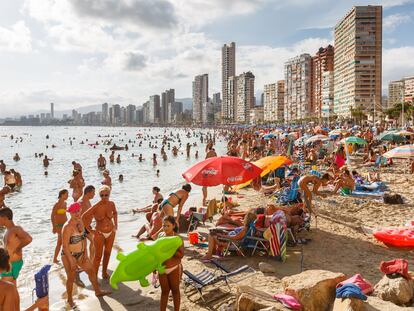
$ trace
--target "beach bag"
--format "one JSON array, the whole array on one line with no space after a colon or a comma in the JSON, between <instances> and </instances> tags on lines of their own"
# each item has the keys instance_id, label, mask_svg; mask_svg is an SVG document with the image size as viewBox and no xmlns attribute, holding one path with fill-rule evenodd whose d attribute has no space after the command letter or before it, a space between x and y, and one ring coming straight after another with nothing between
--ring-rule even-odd
<instances>
[{"instance_id":1,"label":"beach bag","mask_svg":"<svg viewBox=\"0 0 414 311\"><path fill-rule=\"evenodd\" d=\"M384 194L383 201L384 199L384 203L389 204L403 204L403 198L398 194Z\"/></svg>"},{"instance_id":2,"label":"beach bag","mask_svg":"<svg viewBox=\"0 0 414 311\"><path fill-rule=\"evenodd\" d=\"M35 289L37 298L39 299L48 296L48 292L49 288L48 283L48 273L51 267L51 265L46 265L42 267L40 271L36 273L34 277L35 279L36 288Z\"/></svg>"}]
</instances>

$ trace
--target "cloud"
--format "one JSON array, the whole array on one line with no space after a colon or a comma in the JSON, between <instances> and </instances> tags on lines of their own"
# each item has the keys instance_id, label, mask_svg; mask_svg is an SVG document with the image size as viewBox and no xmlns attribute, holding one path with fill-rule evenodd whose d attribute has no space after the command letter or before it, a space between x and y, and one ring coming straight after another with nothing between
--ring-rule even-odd
<instances>
[{"instance_id":1,"label":"cloud","mask_svg":"<svg viewBox=\"0 0 414 311\"><path fill-rule=\"evenodd\" d=\"M410 22L412 20L412 16L405 14L397 13L390 15L386 16L383 20L383 26L384 30L390 32L394 31L396 27L402 24Z\"/></svg>"},{"instance_id":2,"label":"cloud","mask_svg":"<svg viewBox=\"0 0 414 311\"><path fill-rule=\"evenodd\" d=\"M384 49L383 54L383 90L387 93L389 81L398 80L404 77L412 76L414 72L414 62L412 62L412 58L414 54L414 46L406 46L404 47L388 49Z\"/></svg>"},{"instance_id":3,"label":"cloud","mask_svg":"<svg viewBox=\"0 0 414 311\"><path fill-rule=\"evenodd\" d=\"M83 17L88 17L100 19L110 22L125 22L134 24L143 27L148 27L156 29L168 29L177 25L177 19L175 13L174 7L169 1L163 0L70 0L70 2L73 6L76 13Z\"/></svg>"},{"instance_id":4,"label":"cloud","mask_svg":"<svg viewBox=\"0 0 414 311\"><path fill-rule=\"evenodd\" d=\"M19 21L13 25L9 28L0 27L0 51L12 52L19 53L28 53L32 51L32 42L30 29L26 25L24 21Z\"/></svg>"}]
</instances>

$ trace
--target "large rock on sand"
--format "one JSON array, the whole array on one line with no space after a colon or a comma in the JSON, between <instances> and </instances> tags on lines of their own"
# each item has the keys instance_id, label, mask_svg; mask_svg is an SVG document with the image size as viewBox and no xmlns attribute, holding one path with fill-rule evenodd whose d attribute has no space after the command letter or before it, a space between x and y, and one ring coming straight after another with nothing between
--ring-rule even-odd
<instances>
[{"instance_id":1,"label":"large rock on sand","mask_svg":"<svg viewBox=\"0 0 414 311\"><path fill-rule=\"evenodd\" d=\"M260 271L264 273L274 273L276 272L276 268L272 265L268 263L264 262L259 262L258 266Z\"/></svg>"},{"instance_id":2,"label":"large rock on sand","mask_svg":"<svg viewBox=\"0 0 414 311\"><path fill-rule=\"evenodd\" d=\"M289 309L285 307L279 302L274 299L270 294L254 289L252 287L241 285L237 287L236 304L235 311L251 311L262 310L285 311L289 311Z\"/></svg>"},{"instance_id":3,"label":"large rock on sand","mask_svg":"<svg viewBox=\"0 0 414 311\"><path fill-rule=\"evenodd\" d=\"M332 311L365 311L365 302L359 299L354 298L350 298L344 299L339 298L335 299L334 304Z\"/></svg>"},{"instance_id":4,"label":"large rock on sand","mask_svg":"<svg viewBox=\"0 0 414 311\"><path fill-rule=\"evenodd\" d=\"M335 298L335 289L337 284L345 280L346 276L342 273L338 273L322 270L308 270L299 274L283 278L282 283L286 294L296 297L301 303L304 311L320 311L329 310Z\"/></svg>"},{"instance_id":5,"label":"large rock on sand","mask_svg":"<svg viewBox=\"0 0 414 311\"><path fill-rule=\"evenodd\" d=\"M398 306L390 302L385 301L380 299L380 298L372 296L368 296L368 299L366 303L366 311L413 311L414 309L414 308L407 308Z\"/></svg>"},{"instance_id":6,"label":"large rock on sand","mask_svg":"<svg viewBox=\"0 0 414 311\"><path fill-rule=\"evenodd\" d=\"M399 305L403 305L411 301L413 297L414 293L413 282L412 280L407 280L401 277L399 278L388 278L385 274L382 279L374 286L374 295L382 299L382 300L389 301L395 304Z\"/></svg>"}]
</instances>

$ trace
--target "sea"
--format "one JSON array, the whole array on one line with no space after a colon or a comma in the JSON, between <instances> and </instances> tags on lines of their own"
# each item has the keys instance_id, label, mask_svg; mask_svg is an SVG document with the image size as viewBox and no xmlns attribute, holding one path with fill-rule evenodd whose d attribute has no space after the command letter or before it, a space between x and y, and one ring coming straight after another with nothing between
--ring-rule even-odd
<instances>
[{"instance_id":1,"label":"sea","mask_svg":"<svg viewBox=\"0 0 414 311\"><path fill-rule=\"evenodd\" d=\"M12 168L21 173L23 181L21 190L7 195L4 203L13 210L15 223L23 227L33 238L32 243L24 248L24 266L18 281L20 295L30 296L34 285L33 276L44 264L51 264L57 236L52 233L51 216L52 207L57 200L59 190L67 188L70 192L68 205L73 201L68 183L73 169L72 161L79 162L83 168L83 175L86 185L93 185L98 189L102 180L102 173L97 167L97 159L100 153L106 157L113 185L110 199L115 202L118 213L119 227L114 247L119 249L120 239L132 239L131 235L136 233L145 220L144 214L133 215L131 209L146 206L152 202L152 186L158 186L164 196L181 187L185 182L181 174L194 164L204 159L207 134L216 135L215 149L219 155L224 155L226 143L223 137L219 136L217 131L209 129L113 127L11 127L0 127L0 158L7 164L7 169ZM121 147L128 143L129 151L115 151L121 158L121 163L109 164L110 148L114 143ZM201 187L193 186L189 201L201 205ZM163 162L160 152L164 135L168 138L169 148L165 147L168 159ZM52 159L47 169L43 167L42 158L36 158L34 153L42 153ZM171 151L173 146L179 147L179 153L175 158ZM158 165L153 167L152 158L153 153L157 154ZM53 265L52 270L62 274L62 266ZM186 156L186 143L191 143L190 157ZM21 161L14 162L13 157L18 152ZM139 163L138 154L143 154L144 161ZM117 180L121 173L124 178L123 183ZM3 241L2 237L4 230L0 228L0 240ZM197 150L200 158L194 158ZM92 204L99 200L96 195ZM158 148L149 147L150 143ZM201 143L201 135L205 139ZM156 170L160 171L158 177ZM142 142L141 148L138 142Z\"/></svg>"}]
</instances>

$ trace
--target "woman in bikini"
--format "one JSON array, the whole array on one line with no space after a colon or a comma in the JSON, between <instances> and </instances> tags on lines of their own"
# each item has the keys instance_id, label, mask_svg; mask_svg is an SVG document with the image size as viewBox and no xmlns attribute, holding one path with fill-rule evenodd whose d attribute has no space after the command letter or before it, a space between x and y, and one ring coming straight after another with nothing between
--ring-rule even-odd
<instances>
[{"instance_id":1,"label":"woman in bikini","mask_svg":"<svg viewBox=\"0 0 414 311\"><path fill-rule=\"evenodd\" d=\"M75 170L73 172L73 176L68 182L70 186L73 190L72 197L75 203L81 197L83 193L83 189L85 185L84 178L83 180L82 176L79 171Z\"/></svg>"},{"instance_id":2,"label":"woman in bikini","mask_svg":"<svg viewBox=\"0 0 414 311\"><path fill-rule=\"evenodd\" d=\"M64 189L58 192L58 200L53 207L51 215L52 229L53 234L57 234L57 244L55 248L55 251L53 259L53 263L58 263L58 257L62 244L62 229L67 220L66 211L67 205L66 201L68 198L68 190Z\"/></svg>"},{"instance_id":3,"label":"woman in bikini","mask_svg":"<svg viewBox=\"0 0 414 311\"><path fill-rule=\"evenodd\" d=\"M167 309L169 294L171 290L174 306L174 310L177 311L180 309L180 285L182 274L183 268L181 262L184 255L184 244L179 248L176 252L173 257L167 260L163 264L166 268L164 274L159 274L159 279L161 290L160 310L164 311ZM166 216L163 220L163 232L160 233L159 237L163 237L178 236L178 227L173 216Z\"/></svg>"},{"instance_id":4,"label":"woman in bikini","mask_svg":"<svg viewBox=\"0 0 414 311\"><path fill-rule=\"evenodd\" d=\"M64 226L62 232L62 243L63 247L62 254L62 260L67 276L66 286L67 296L67 301L70 306L74 307L72 292L77 270L78 267L87 273L90 281L94 289L96 297L103 296L111 293L110 292L102 291L99 286L93 265L89 259L87 252L86 242L86 238L89 233L85 228L82 222L81 215L81 207L79 203L72 203L67 210L70 215L70 219Z\"/></svg>"},{"instance_id":5,"label":"woman in bikini","mask_svg":"<svg viewBox=\"0 0 414 311\"><path fill-rule=\"evenodd\" d=\"M160 205L159 204L159 208L161 211L161 215L162 217L167 216L174 216L174 207L178 205L178 207L176 219L177 225L179 222L179 220L183 206L187 199L191 190L191 185L189 184L185 184L181 189L177 191L170 194L168 198L164 199Z\"/></svg>"},{"instance_id":6,"label":"woman in bikini","mask_svg":"<svg viewBox=\"0 0 414 311\"><path fill-rule=\"evenodd\" d=\"M109 199L111 188L105 185L100 188L99 193L101 200L85 212L82 216L83 223L88 230L94 234L94 239L95 255L93 261L94 268L97 275L100 264L103 256L102 269L102 278L106 279L109 278L109 274L107 273L107 269L118 224L116 208L114 202L110 201ZM95 230L92 230L91 223L94 218L96 222Z\"/></svg>"}]
</instances>

